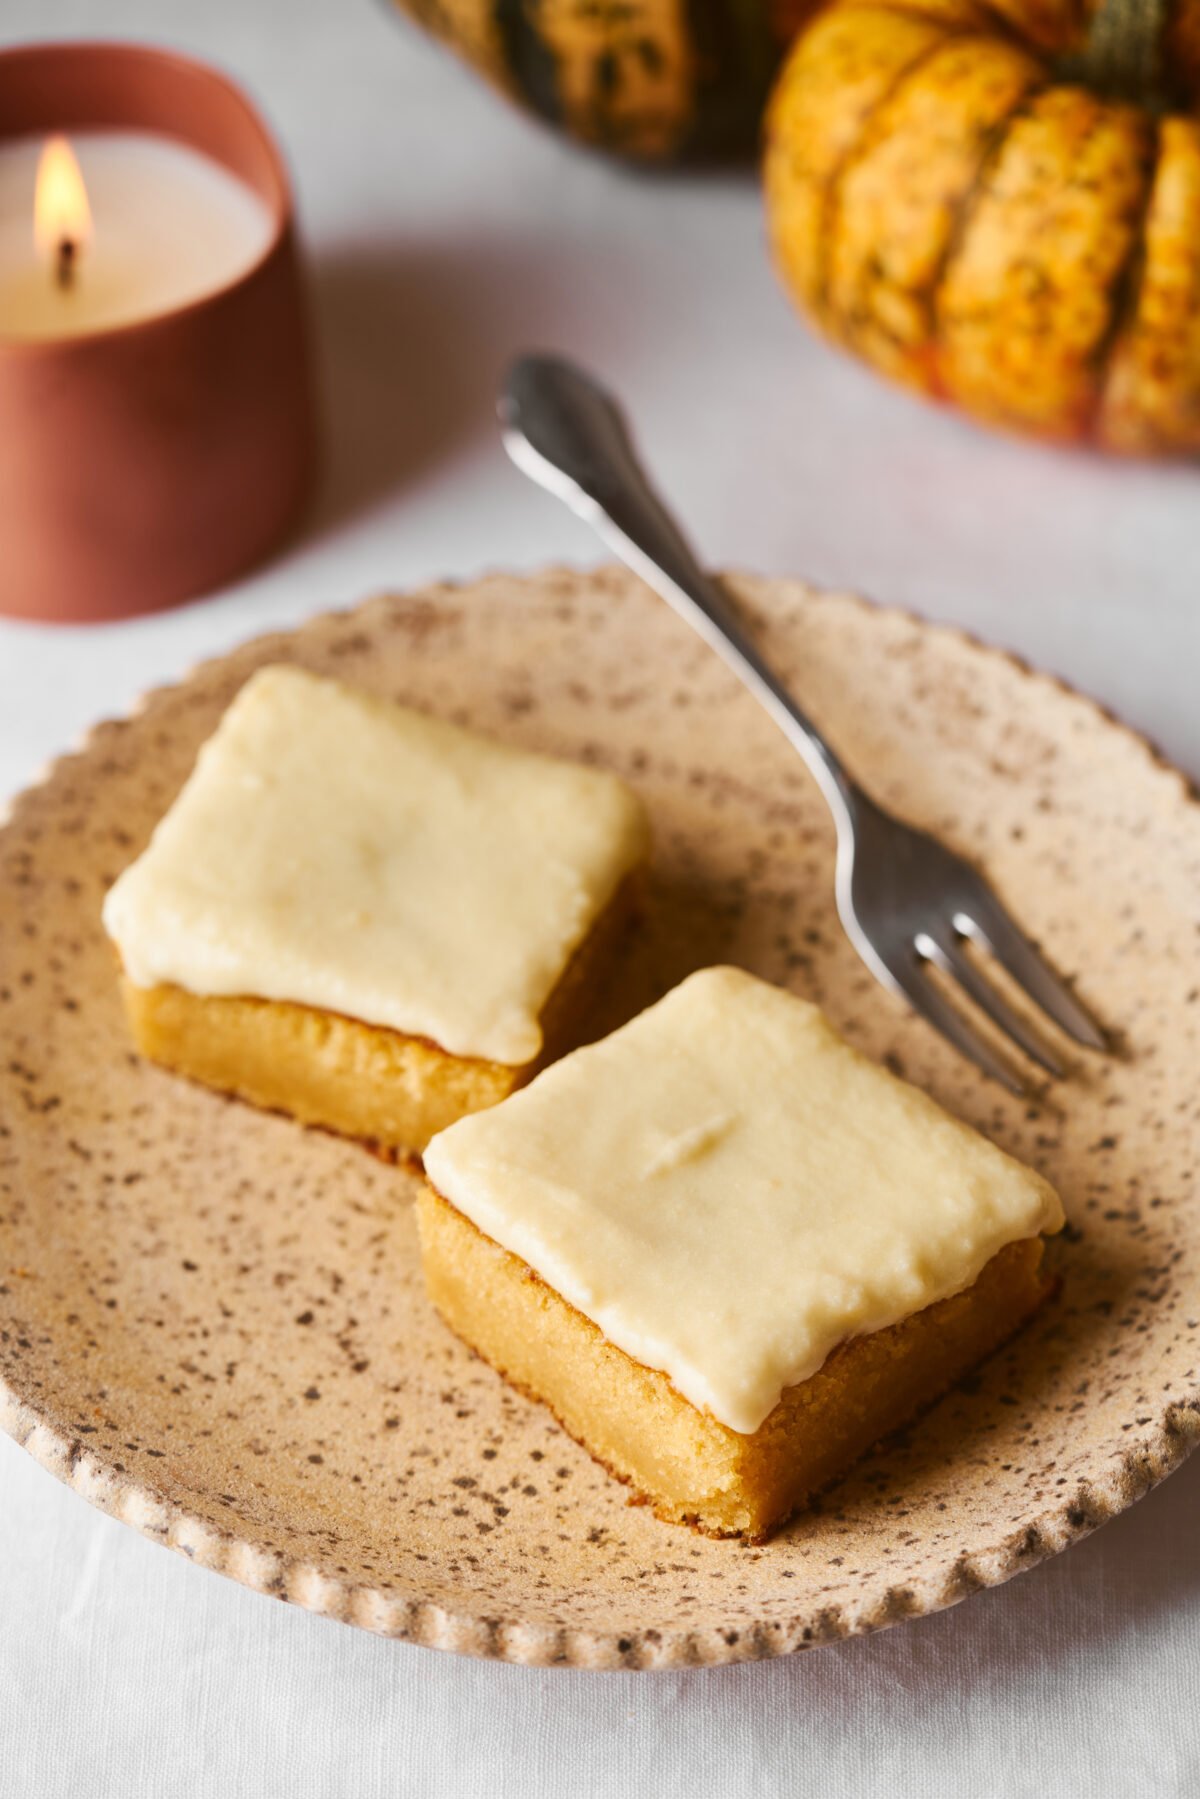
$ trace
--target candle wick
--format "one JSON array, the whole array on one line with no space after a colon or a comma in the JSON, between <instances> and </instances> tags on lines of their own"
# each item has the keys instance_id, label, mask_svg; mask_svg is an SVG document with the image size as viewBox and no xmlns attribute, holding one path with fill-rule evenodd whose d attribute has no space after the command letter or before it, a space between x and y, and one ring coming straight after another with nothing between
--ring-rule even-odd
<instances>
[{"instance_id":1,"label":"candle wick","mask_svg":"<svg viewBox=\"0 0 1200 1799\"><path fill-rule=\"evenodd\" d=\"M59 240L55 268L56 281L59 288L66 290L74 285L77 267L77 244L70 238L64 237Z\"/></svg>"}]
</instances>

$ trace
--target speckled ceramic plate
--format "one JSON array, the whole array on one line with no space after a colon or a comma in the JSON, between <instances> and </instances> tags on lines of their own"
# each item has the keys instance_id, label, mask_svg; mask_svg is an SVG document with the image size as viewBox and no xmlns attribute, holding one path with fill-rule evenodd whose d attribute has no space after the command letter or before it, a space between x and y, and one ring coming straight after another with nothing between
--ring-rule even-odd
<instances>
[{"instance_id":1,"label":"speckled ceramic plate","mask_svg":"<svg viewBox=\"0 0 1200 1799\"><path fill-rule=\"evenodd\" d=\"M782 1654L937 1609L1028 1567L1127 1505L1182 1459L1200 1432L1200 1099L1200 813L1178 776L1088 702L951 633L788 581L736 583L770 652L879 797L975 857L1127 1046L1121 1060L1082 1059L1071 1080L1026 1106L985 1083L871 980L841 935L831 903L831 826L798 760L713 658L630 576L560 572L391 598L252 644L149 699L134 718L104 725L16 804L0 839L0 1421L38 1459L90 1500L164 1543L259 1590L400 1639L515 1661L652 1668ZM529 744L615 767L646 795L658 832L654 894L602 1023L611 1024L701 963L734 959L819 1001L844 1033L1047 1173L1063 1191L1072 1225L1054 1249L1063 1293L1032 1328L886 1453L878 1452L771 1544L750 1549L661 1523L443 1329L422 1294L407 1177L352 1146L226 1101L139 1063L127 1045L98 908L107 885L142 845L226 703L255 665L283 657Z\"/></svg>"}]
</instances>

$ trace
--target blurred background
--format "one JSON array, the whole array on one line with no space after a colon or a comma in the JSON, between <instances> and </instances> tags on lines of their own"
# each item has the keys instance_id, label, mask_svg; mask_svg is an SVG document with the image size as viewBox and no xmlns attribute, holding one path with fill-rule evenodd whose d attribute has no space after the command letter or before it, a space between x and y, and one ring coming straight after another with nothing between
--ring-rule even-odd
<instances>
[{"instance_id":1,"label":"blurred background","mask_svg":"<svg viewBox=\"0 0 1200 1799\"><path fill-rule=\"evenodd\" d=\"M507 465L493 423L493 391L508 357L523 347L559 348L590 364L623 395L652 468L712 564L796 574L957 623L1071 679L1153 736L1192 773L1200 772L1200 719L1190 678L1200 659L1194 540L1195 474L1188 465L1123 463L987 433L960 416L911 398L816 339L796 316L768 260L760 186L752 166L730 172L636 168L574 146L511 107L383 0L211 0L202 8L167 0L7 0L1 25L5 42L106 35L166 44L210 58L245 84L279 137L293 173L305 243L324 422L322 484L300 538L249 580L181 612L81 633L0 622L0 790L10 790L98 713L124 708L146 681L174 677L193 657L383 587L557 560L592 562L597 550L585 530Z\"/></svg>"}]
</instances>

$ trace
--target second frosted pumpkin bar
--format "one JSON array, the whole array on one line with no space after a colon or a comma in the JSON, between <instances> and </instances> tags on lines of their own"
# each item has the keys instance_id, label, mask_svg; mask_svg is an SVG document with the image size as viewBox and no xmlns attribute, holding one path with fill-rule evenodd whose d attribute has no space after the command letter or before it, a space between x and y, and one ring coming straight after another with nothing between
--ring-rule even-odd
<instances>
[{"instance_id":1,"label":"second frosted pumpkin bar","mask_svg":"<svg viewBox=\"0 0 1200 1799\"><path fill-rule=\"evenodd\" d=\"M429 1144L418 1222L429 1293L453 1329L519 1387L546 1402L572 1434L667 1516L718 1533L761 1538L884 1433L899 1426L1017 1328L1046 1295L1041 1236L1062 1226L1060 1202L1046 1181L841 1041L814 1006L736 969L701 971L611 1037L571 1054L494 1110L459 1122Z\"/></svg>"}]
</instances>

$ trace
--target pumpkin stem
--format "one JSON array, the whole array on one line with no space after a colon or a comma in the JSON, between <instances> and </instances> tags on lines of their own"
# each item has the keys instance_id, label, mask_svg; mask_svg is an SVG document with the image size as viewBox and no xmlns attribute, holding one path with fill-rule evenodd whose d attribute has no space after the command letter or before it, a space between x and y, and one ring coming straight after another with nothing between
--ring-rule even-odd
<instances>
[{"instance_id":1,"label":"pumpkin stem","mask_svg":"<svg viewBox=\"0 0 1200 1799\"><path fill-rule=\"evenodd\" d=\"M1092 17L1085 48L1065 72L1084 81L1088 86L1110 98L1137 103L1162 111L1170 104L1164 80L1163 43L1170 10L1170 0L1102 0Z\"/></svg>"}]
</instances>

